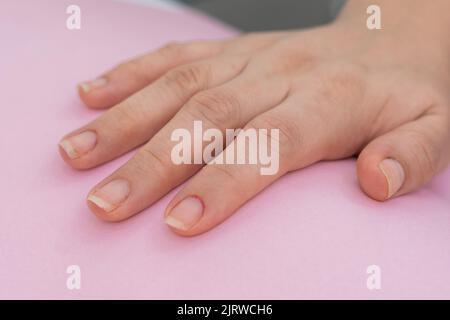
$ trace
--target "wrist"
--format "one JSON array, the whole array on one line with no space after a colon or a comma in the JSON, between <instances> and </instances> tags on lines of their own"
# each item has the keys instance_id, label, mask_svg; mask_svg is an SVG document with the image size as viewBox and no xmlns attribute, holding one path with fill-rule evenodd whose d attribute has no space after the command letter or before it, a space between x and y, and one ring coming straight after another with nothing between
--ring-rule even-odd
<instances>
[{"instance_id":1,"label":"wrist","mask_svg":"<svg viewBox=\"0 0 450 320\"><path fill-rule=\"evenodd\" d=\"M431 6L427 1L417 0L350 0L334 23L337 26L343 27L346 31L359 37L381 37L390 38L407 46L421 46L426 51L435 51L435 53L443 55L446 60L450 62L450 19L448 19L448 12L450 12L450 1L446 0L435 0ZM370 30L367 26L367 20L369 16L366 9L371 5L378 5L380 8L381 29Z\"/></svg>"}]
</instances>

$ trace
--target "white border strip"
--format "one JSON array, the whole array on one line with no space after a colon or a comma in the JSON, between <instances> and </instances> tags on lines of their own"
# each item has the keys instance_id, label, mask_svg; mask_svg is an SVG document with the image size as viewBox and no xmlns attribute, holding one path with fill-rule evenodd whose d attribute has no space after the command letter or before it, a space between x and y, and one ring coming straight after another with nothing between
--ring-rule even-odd
<instances>
[{"instance_id":1,"label":"white border strip","mask_svg":"<svg viewBox=\"0 0 450 320\"><path fill-rule=\"evenodd\" d=\"M180 10L183 6L183 5L173 0L113 0L119 2L123 2L146 6L155 7L171 11L176 11Z\"/></svg>"}]
</instances>

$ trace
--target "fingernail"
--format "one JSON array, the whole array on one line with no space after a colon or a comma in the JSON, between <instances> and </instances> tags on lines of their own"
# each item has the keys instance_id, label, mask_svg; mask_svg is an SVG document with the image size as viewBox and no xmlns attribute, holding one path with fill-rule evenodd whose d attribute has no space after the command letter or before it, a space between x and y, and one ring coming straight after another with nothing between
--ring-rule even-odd
<instances>
[{"instance_id":1,"label":"fingernail","mask_svg":"<svg viewBox=\"0 0 450 320\"><path fill-rule=\"evenodd\" d=\"M97 78L97 79L90 81L82 83L79 86L81 90L85 93L87 93L93 89L101 87L105 85L106 85L107 81L106 78Z\"/></svg>"},{"instance_id":2,"label":"fingernail","mask_svg":"<svg viewBox=\"0 0 450 320\"><path fill-rule=\"evenodd\" d=\"M388 158L380 162L379 167L382 172L387 180L388 190L387 195L388 193L387 199L391 198L393 195L399 191L403 184L405 179L405 175L404 170L401 164L396 160Z\"/></svg>"},{"instance_id":3,"label":"fingernail","mask_svg":"<svg viewBox=\"0 0 450 320\"><path fill-rule=\"evenodd\" d=\"M176 229L179 229L184 231L188 230L194 226L201 218L203 214L204 207L202 201L197 197L190 196L186 198L176 205L169 213L165 218L165 222L170 226Z\"/></svg>"},{"instance_id":4,"label":"fingernail","mask_svg":"<svg viewBox=\"0 0 450 320\"><path fill-rule=\"evenodd\" d=\"M106 212L110 212L117 208L128 196L130 192L130 187L128 181L124 179L116 179L108 183L99 189L95 191L88 196L87 200L91 202Z\"/></svg>"},{"instance_id":5,"label":"fingernail","mask_svg":"<svg viewBox=\"0 0 450 320\"><path fill-rule=\"evenodd\" d=\"M92 131L86 131L77 135L67 138L63 140L59 143L60 146L65 152L70 159L74 159L79 157L91 150L95 147L97 140L96 133Z\"/></svg>"}]
</instances>

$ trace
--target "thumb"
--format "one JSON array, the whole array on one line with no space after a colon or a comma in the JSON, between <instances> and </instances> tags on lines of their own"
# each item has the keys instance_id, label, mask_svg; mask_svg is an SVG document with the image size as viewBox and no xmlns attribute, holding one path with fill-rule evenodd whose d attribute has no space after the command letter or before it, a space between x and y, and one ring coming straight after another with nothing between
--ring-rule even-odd
<instances>
[{"instance_id":1,"label":"thumb","mask_svg":"<svg viewBox=\"0 0 450 320\"><path fill-rule=\"evenodd\" d=\"M359 155L357 163L357 172L360 186L367 195L376 200L383 201L402 194L410 192L422 186L440 171L444 169L449 161L449 148L448 143L450 136L450 126L448 117L435 114L428 114L416 120L412 121L376 138L367 145Z\"/></svg>"}]
</instances>

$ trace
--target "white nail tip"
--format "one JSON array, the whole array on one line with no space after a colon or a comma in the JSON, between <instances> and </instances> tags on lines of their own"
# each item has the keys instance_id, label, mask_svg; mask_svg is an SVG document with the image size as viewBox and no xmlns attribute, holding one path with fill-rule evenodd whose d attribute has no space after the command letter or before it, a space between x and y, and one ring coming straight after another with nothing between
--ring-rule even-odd
<instances>
[{"instance_id":1,"label":"white nail tip","mask_svg":"<svg viewBox=\"0 0 450 320\"><path fill-rule=\"evenodd\" d=\"M405 179L405 176L403 168L399 162L393 159L388 159L383 160L380 164L379 168L385 177L388 185L387 196L388 200L390 198L399 191L403 184Z\"/></svg>"},{"instance_id":2,"label":"white nail tip","mask_svg":"<svg viewBox=\"0 0 450 320\"><path fill-rule=\"evenodd\" d=\"M99 197L94 195L89 195L87 199L89 201L96 205L98 207L102 209L107 212L111 212L115 207L106 201Z\"/></svg>"},{"instance_id":3,"label":"white nail tip","mask_svg":"<svg viewBox=\"0 0 450 320\"><path fill-rule=\"evenodd\" d=\"M61 147L65 152L69 158L73 159L79 156L76 150L68 140L64 140L59 143L59 144Z\"/></svg>"},{"instance_id":4,"label":"white nail tip","mask_svg":"<svg viewBox=\"0 0 450 320\"><path fill-rule=\"evenodd\" d=\"M172 227L176 229L182 230L186 230L186 228L184 224L179 220L173 217L169 216L168 215L165 219L165 223Z\"/></svg>"},{"instance_id":5,"label":"white nail tip","mask_svg":"<svg viewBox=\"0 0 450 320\"><path fill-rule=\"evenodd\" d=\"M87 93L93 89L96 88L101 87L107 84L107 80L104 78L100 78L93 80L93 81L81 83L79 86L83 92Z\"/></svg>"},{"instance_id":6,"label":"white nail tip","mask_svg":"<svg viewBox=\"0 0 450 320\"><path fill-rule=\"evenodd\" d=\"M91 88L89 84L87 83L83 83L78 86L80 87L82 91L86 93L90 91Z\"/></svg>"}]
</instances>

